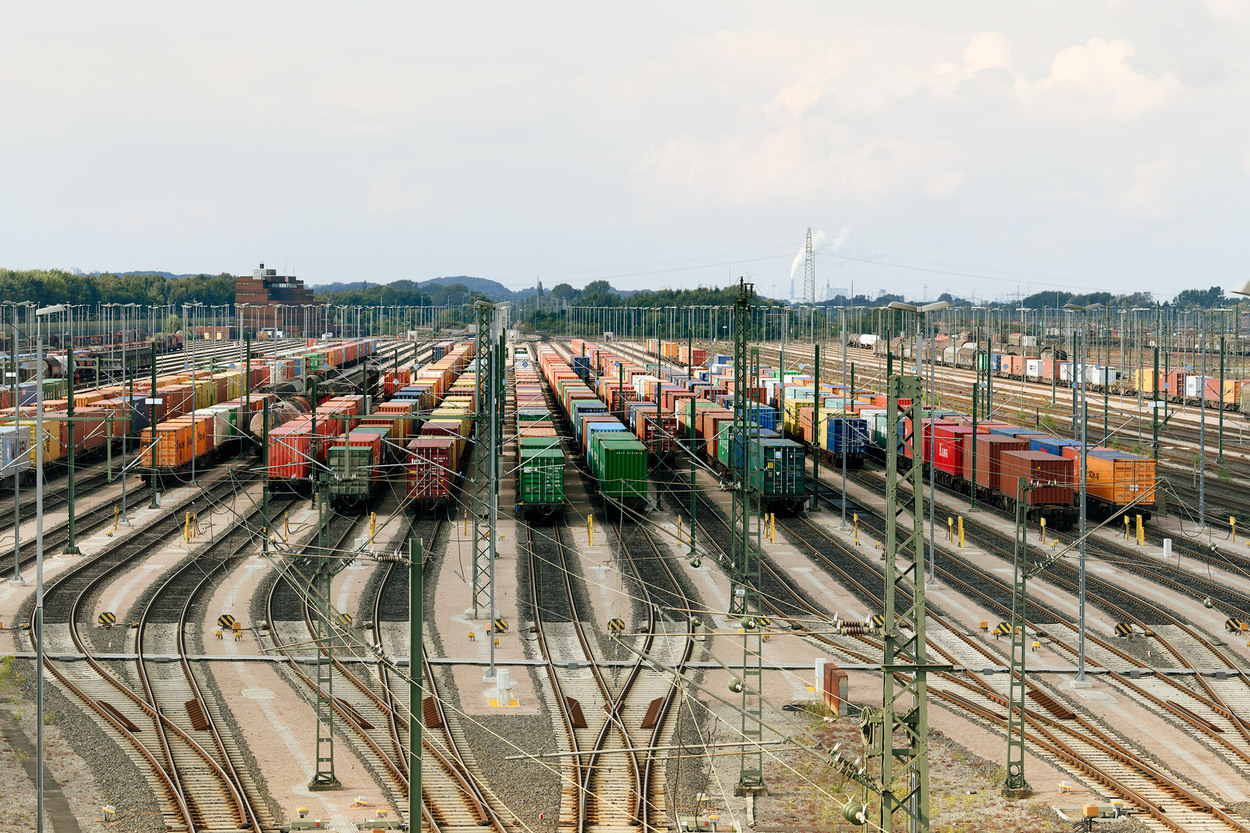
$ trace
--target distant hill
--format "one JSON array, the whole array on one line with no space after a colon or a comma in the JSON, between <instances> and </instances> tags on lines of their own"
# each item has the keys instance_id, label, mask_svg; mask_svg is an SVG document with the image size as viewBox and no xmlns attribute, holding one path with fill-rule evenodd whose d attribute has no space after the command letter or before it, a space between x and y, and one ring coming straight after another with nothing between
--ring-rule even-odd
<instances>
[{"instance_id":1,"label":"distant hill","mask_svg":"<svg viewBox=\"0 0 1250 833\"><path fill-rule=\"evenodd\" d=\"M392 281L388 283L364 281L338 282L313 285L312 288L316 294L359 290L386 285L403 290L421 290L445 285L462 284L471 292L480 292L492 300L513 300L534 294L533 288L515 293L493 280L467 276L446 276L418 282L407 280Z\"/></svg>"},{"instance_id":2,"label":"distant hill","mask_svg":"<svg viewBox=\"0 0 1250 833\"><path fill-rule=\"evenodd\" d=\"M403 280L386 283L361 281L341 282L313 285L312 288L316 294L360 290L365 288L386 285L405 290L414 289L418 290L454 284L462 284L471 292L480 292L493 301L517 301L534 296L536 289L532 286L516 291L510 290L502 284L494 280L469 276L445 276L418 282ZM629 297L634 291L613 289L612 291L622 297ZM551 286L545 286L545 290L550 290Z\"/></svg>"}]
</instances>

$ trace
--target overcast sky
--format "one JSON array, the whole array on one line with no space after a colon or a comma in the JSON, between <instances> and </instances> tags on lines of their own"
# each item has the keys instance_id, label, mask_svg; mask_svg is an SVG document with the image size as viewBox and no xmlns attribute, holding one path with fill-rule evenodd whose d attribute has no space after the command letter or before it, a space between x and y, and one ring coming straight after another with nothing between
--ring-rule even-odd
<instances>
[{"instance_id":1,"label":"overcast sky","mask_svg":"<svg viewBox=\"0 0 1250 833\"><path fill-rule=\"evenodd\" d=\"M1009 3L674 2L228 3L4 3L0 63L0 267L248 273L261 260L315 282L476 275L517 287L606 279L621 288L708 286L748 274L767 295L785 295L808 226L818 241L817 286L934 297L943 291L994 298L1049 289L1174 292L1244 279L1250 210L1250 3L1235 0Z\"/></svg>"}]
</instances>

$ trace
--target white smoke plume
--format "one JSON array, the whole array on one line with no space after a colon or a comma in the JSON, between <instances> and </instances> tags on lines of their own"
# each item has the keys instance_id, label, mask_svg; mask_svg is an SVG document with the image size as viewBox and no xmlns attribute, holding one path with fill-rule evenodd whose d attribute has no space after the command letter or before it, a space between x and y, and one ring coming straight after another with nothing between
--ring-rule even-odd
<instances>
[{"instance_id":1,"label":"white smoke plume","mask_svg":"<svg viewBox=\"0 0 1250 833\"><path fill-rule=\"evenodd\" d=\"M833 252L842 249L851 236L851 229L844 226L830 242L827 232L820 230L814 231L812 235L813 250L816 254ZM801 280L797 277L799 272L803 270L803 266L806 254L806 240L804 239L792 263L790 274L790 280L795 285L797 293L802 294Z\"/></svg>"}]
</instances>

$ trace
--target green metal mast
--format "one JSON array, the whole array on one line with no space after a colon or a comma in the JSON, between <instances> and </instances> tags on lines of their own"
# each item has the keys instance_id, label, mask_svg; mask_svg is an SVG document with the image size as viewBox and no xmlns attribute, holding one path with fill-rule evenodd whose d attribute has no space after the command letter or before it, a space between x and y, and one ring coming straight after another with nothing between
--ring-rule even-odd
<instances>
[{"instance_id":1,"label":"green metal mast","mask_svg":"<svg viewBox=\"0 0 1250 833\"><path fill-rule=\"evenodd\" d=\"M315 489L318 493L318 509L317 564L315 576L315 640L317 652L317 700L316 771L307 788L313 791L339 790L342 786L336 776L334 765L333 720L334 715L331 606L330 599L332 571L331 560L327 557L326 538L327 480L314 471Z\"/></svg>"},{"instance_id":2,"label":"green metal mast","mask_svg":"<svg viewBox=\"0 0 1250 833\"><path fill-rule=\"evenodd\" d=\"M926 630L921 466L915 465L905 473L900 473L898 443L887 443L885 575L884 579L884 642L882 708L864 710L861 726L869 758L877 761L880 776L878 829L892 832L895 813L908 817L911 832L929 831L929 782L927 696ZM891 375L887 383L887 436L896 437L899 425L910 417L913 431L902 440L912 448L914 460L920 460L920 437L915 429L921 427L921 382L918 376ZM910 531L899 529L899 513L909 515ZM911 564L901 571L897 564L900 555ZM900 495L904 482L910 486L910 497ZM911 592L911 606L905 606L907 590Z\"/></svg>"},{"instance_id":3,"label":"green metal mast","mask_svg":"<svg viewBox=\"0 0 1250 833\"><path fill-rule=\"evenodd\" d=\"M693 397L688 400L688 417L689 463L690 467L689 478L689 557L693 566L699 567L695 544L696 530L696 460L697 434L695 424L695 401ZM657 425L659 420L657 412Z\"/></svg>"},{"instance_id":4,"label":"green metal mast","mask_svg":"<svg viewBox=\"0 0 1250 833\"><path fill-rule=\"evenodd\" d=\"M1026 493L1030 490L1025 477L1018 478L1012 616L1010 697L1009 702L1008 757L1007 774L1001 791L1004 796L1019 799L1032 793L1024 775L1026 664L1027 653L1025 647L1027 556L1026 525Z\"/></svg>"},{"instance_id":5,"label":"green metal mast","mask_svg":"<svg viewBox=\"0 0 1250 833\"><path fill-rule=\"evenodd\" d=\"M821 390L821 345L817 343L813 346L814 366L813 451L812 455L813 465L813 482L810 508L815 511L818 507L820 482L820 441L823 429L826 438L828 430L828 417L824 421L824 428L822 428L822 406L823 398ZM784 377L782 383L782 403L784 408ZM842 396L849 399L851 395L844 391ZM845 456L845 445L843 445L843 456Z\"/></svg>"},{"instance_id":6,"label":"green metal mast","mask_svg":"<svg viewBox=\"0 0 1250 833\"><path fill-rule=\"evenodd\" d=\"M741 755L740 777L734 793L760 795L766 792L763 778L762 665L762 637L758 623L762 611L760 587L762 576L759 542L760 495L753 473L758 452L759 424L749 395L758 385L758 348L748 361L747 342L752 309L753 285L740 280L739 293L734 305L734 418L732 422L730 456L735 472L731 524L732 594L730 604L730 616L741 620L743 631L743 679L734 681L741 694L741 735L744 742Z\"/></svg>"},{"instance_id":7,"label":"green metal mast","mask_svg":"<svg viewBox=\"0 0 1250 833\"><path fill-rule=\"evenodd\" d=\"M67 530L68 538L64 555L77 555L82 554L76 544L75 515L75 453L74 382L74 362L73 339L71 334L70 343L67 353L67 382L68 386L67 419L67 466L68 472L67 493L68 525ZM111 438L106 438L106 442L111 442Z\"/></svg>"},{"instance_id":8,"label":"green metal mast","mask_svg":"<svg viewBox=\"0 0 1250 833\"><path fill-rule=\"evenodd\" d=\"M151 342L151 386L148 401L148 419L153 444L157 441L156 426L157 382L157 345L154 338ZM157 461L157 451L154 444L150 451L151 467L150 476L152 495L149 509L160 509L158 492Z\"/></svg>"},{"instance_id":9,"label":"green metal mast","mask_svg":"<svg viewBox=\"0 0 1250 833\"><path fill-rule=\"evenodd\" d=\"M408 763L410 776L408 810L408 830L413 831L421 830L423 729L423 556L423 544L420 538L413 537L409 541L410 624L409 750Z\"/></svg>"}]
</instances>

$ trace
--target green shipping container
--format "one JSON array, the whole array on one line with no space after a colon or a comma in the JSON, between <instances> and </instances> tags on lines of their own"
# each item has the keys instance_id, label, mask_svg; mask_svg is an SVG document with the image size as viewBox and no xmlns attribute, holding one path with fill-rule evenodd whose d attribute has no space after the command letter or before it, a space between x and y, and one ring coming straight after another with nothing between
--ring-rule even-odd
<instances>
[{"instance_id":1,"label":"green shipping container","mask_svg":"<svg viewBox=\"0 0 1250 833\"><path fill-rule=\"evenodd\" d=\"M564 453L557 447L539 448L521 448L518 507L535 506L552 507L564 505Z\"/></svg>"},{"instance_id":2,"label":"green shipping container","mask_svg":"<svg viewBox=\"0 0 1250 833\"><path fill-rule=\"evenodd\" d=\"M335 496L367 496L372 486L372 449L364 446L354 446L332 445L327 452L327 466L334 477L331 481L329 492Z\"/></svg>"},{"instance_id":3,"label":"green shipping container","mask_svg":"<svg viewBox=\"0 0 1250 833\"><path fill-rule=\"evenodd\" d=\"M789 497L800 497L805 495L805 449L800 445L790 440L769 438L751 442L752 466L751 477L766 499Z\"/></svg>"},{"instance_id":4,"label":"green shipping container","mask_svg":"<svg viewBox=\"0 0 1250 833\"><path fill-rule=\"evenodd\" d=\"M648 497L647 454L645 446L628 432L597 432L591 440L590 466L592 472L598 480L600 491L605 497L634 507L646 504Z\"/></svg>"}]
</instances>

